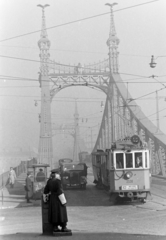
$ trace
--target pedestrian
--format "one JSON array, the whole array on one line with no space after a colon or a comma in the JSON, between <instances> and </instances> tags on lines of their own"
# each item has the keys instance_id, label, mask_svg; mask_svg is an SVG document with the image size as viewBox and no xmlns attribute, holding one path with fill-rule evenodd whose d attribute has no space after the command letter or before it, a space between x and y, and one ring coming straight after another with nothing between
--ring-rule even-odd
<instances>
[{"instance_id":1,"label":"pedestrian","mask_svg":"<svg viewBox=\"0 0 166 240\"><path fill-rule=\"evenodd\" d=\"M43 169L39 169L39 171L36 176L36 181L39 182L45 182L46 177L43 171Z\"/></svg>"},{"instance_id":2,"label":"pedestrian","mask_svg":"<svg viewBox=\"0 0 166 240\"><path fill-rule=\"evenodd\" d=\"M31 203L30 200L31 196L32 198L33 191L31 177L31 173L29 172L28 171L27 176L25 182L25 187L26 195L27 203Z\"/></svg>"},{"instance_id":3,"label":"pedestrian","mask_svg":"<svg viewBox=\"0 0 166 240\"><path fill-rule=\"evenodd\" d=\"M9 175L8 182L9 183L11 188L13 188L15 183L16 178L16 174L13 168L14 167L10 167Z\"/></svg>"},{"instance_id":4,"label":"pedestrian","mask_svg":"<svg viewBox=\"0 0 166 240\"><path fill-rule=\"evenodd\" d=\"M67 218L66 200L64 196L64 192L63 191L59 173L59 169L55 169L51 170L51 177L47 182L47 183L44 189L44 194L50 194L48 204L49 204L48 211L48 219L49 223L53 225L53 232L71 232L71 230L67 228L68 216ZM60 226L61 228L61 230L57 227Z\"/></svg>"}]
</instances>

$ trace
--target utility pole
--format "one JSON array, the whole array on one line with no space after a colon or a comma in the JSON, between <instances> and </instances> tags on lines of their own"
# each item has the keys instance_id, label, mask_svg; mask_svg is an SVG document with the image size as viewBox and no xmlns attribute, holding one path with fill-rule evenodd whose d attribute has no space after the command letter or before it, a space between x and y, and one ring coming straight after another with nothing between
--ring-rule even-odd
<instances>
[{"instance_id":1,"label":"utility pole","mask_svg":"<svg viewBox=\"0 0 166 240\"><path fill-rule=\"evenodd\" d=\"M158 91L156 91L156 118L158 131L160 129L159 120L159 110L158 97Z\"/></svg>"},{"instance_id":2,"label":"utility pole","mask_svg":"<svg viewBox=\"0 0 166 240\"><path fill-rule=\"evenodd\" d=\"M92 127L90 127L91 136L90 134L91 138L91 150L92 152L93 144L93 140L92 131Z\"/></svg>"},{"instance_id":3,"label":"utility pole","mask_svg":"<svg viewBox=\"0 0 166 240\"><path fill-rule=\"evenodd\" d=\"M74 121L74 140L73 155L73 160L76 162L78 162L79 158L78 160L79 157L78 155L79 153L79 116L77 106L77 101L75 101L75 106Z\"/></svg>"}]
</instances>

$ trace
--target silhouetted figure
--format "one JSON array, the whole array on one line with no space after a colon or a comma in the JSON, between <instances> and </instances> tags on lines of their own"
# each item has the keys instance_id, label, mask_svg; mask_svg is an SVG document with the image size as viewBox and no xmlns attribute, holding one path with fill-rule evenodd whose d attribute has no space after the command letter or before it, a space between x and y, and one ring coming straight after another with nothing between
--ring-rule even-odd
<instances>
[{"instance_id":1,"label":"silhouetted figure","mask_svg":"<svg viewBox=\"0 0 166 240\"><path fill-rule=\"evenodd\" d=\"M43 169L39 169L39 171L36 176L36 181L39 182L45 182L46 177L45 176L44 171L43 173Z\"/></svg>"},{"instance_id":2,"label":"silhouetted figure","mask_svg":"<svg viewBox=\"0 0 166 240\"><path fill-rule=\"evenodd\" d=\"M49 199L48 218L49 224L50 222L53 226L53 232L60 232L58 231L67 232L71 232L71 230L66 228L68 220L67 213L65 198L63 194L63 191L59 173L59 169L53 169L51 172L51 178L48 180L46 185L44 189L44 194L48 194L50 193ZM57 227L60 226L61 228L61 230ZM64 199L64 203L63 201Z\"/></svg>"},{"instance_id":3,"label":"silhouetted figure","mask_svg":"<svg viewBox=\"0 0 166 240\"><path fill-rule=\"evenodd\" d=\"M142 166L142 160L139 156L138 158L137 156L135 166L137 168L141 168Z\"/></svg>"},{"instance_id":4,"label":"silhouetted figure","mask_svg":"<svg viewBox=\"0 0 166 240\"><path fill-rule=\"evenodd\" d=\"M30 176L31 178L31 173L29 172L28 171L27 176L25 181L25 185L26 195L27 203L30 203L30 198L32 197L33 193L32 182Z\"/></svg>"},{"instance_id":5,"label":"silhouetted figure","mask_svg":"<svg viewBox=\"0 0 166 240\"><path fill-rule=\"evenodd\" d=\"M117 159L116 164L116 168L119 169L123 168L122 164L120 159Z\"/></svg>"}]
</instances>

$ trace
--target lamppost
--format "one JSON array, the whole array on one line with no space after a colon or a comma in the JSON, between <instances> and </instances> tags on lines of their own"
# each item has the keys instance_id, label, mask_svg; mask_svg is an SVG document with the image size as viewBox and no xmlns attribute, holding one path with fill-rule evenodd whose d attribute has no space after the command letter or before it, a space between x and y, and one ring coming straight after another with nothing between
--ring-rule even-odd
<instances>
[{"instance_id":1,"label":"lamppost","mask_svg":"<svg viewBox=\"0 0 166 240\"><path fill-rule=\"evenodd\" d=\"M151 57L151 62L149 64L151 68L155 68L157 64L155 61L157 58L166 57L166 55L164 56L157 56L155 59L153 54Z\"/></svg>"},{"instance_id":2,"label":"lamppost","mask_svg":"<svg viewBox=\"0 0 166 240\"><path fill-rule=\"evenodd\" d=\"M151 62L149 64L151 68L155 68L157 63L155 63L154 59L154 55L152 55L151 58Z\"/></svg>"}]
</instances>

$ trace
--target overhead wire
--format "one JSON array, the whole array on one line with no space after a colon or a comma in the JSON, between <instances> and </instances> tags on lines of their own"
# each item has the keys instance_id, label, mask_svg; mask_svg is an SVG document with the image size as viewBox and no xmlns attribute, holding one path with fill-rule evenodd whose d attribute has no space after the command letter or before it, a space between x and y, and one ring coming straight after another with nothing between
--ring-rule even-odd
<instances>
[{"instance_id":1,"label":"overhead wire","mask_svg":"<svg viewBox=\"0 0 166 240\"><path fill-rule=\"evenodd\" d=\"M140 98L144 97L144 96L147 96L155 92L151 92L151 93L142 96L133 100L138 100ZM160 91L166 88L166 86L163 84L164 87L165 87L157 91ZM163 109L159 111L158 112L164 111L163 110L165 110L166 108ZM144 76L142 76L143 78L149 78ZM148 116L151 116L157 113L155 113ZM158 81L158 83L161 83L162 84L161 82ZM151 2L155 2L155 1L151 1ZM139 4L139 5L143 5L143 4ZM132 74L128 74L128 75L132 75ZM133 76L137 76L137 75L133 75ZM142 82L139 82L139 83L142 83ZM146 4L145 2L144 4ZM121 74L123 74L122 72ZM89 126L88 128L90 128ZM29 86L26 86L29 87ZM40 62L38 61L38 62ZM158 0L157 0L158 1ZM80 20L79 20L80 21ZM163 56L164 57L164 56ZM127 75L127 74L126 74ZM156 79L157 80L157 79ZM38 80L37 80L38 81ZM148 83L149 83L149 82ZM156 92L156 91L155 91ZM141 120L142 120L142 119ZM98 125L97 125L98 126Z\"/></svg>"},{"instance_id":2,"label":"overhead wire","mask_svg":"<svg viewBox=\"0 0 166 240\"><path fill-rule=\"evenodd\" d=\"M6 81L10 81L10 80L14 81L14 80L18 81L16 80L31 81L38 81L36 82L40 81L36 78L27 78L14 76L4 75L0 75L0 82L1 80L5 82ZM139 76L139 78L130 79L126 79L122 81L115 81L118 83L156 83L154 82L149 82L151 81L146 82L144 81L145 82L140 81L136 82L127 82L133 80L137 80L141 79L143 80L145 78L149 79L151 77L147 76L135 75L133 74L125 73L126 75ZM162 75L161 76L157 76L158 78L162 77L161 78L166 76L166 75ZM53 83L52 79L51 81L50 79L49 82ZM162 84L162 83L166 83L164 82L158 82ZM43 81L49 81L47 80L40 80ZM102 72L101 72L102 75L104 73ZM48 77L51 78L51 76ZM122 74L124 73L119 73ZM70 66L69 64L68 66ZM91 70L93 70L92 68ZM99 74L100 75L100 71ZM74 73L73 75L75 75Z\"/></svg>"},{"instance_id":3,"label":"overhead wire","mask_svg":"<svg viewBox=\"0 0 166 240\"><path fill-rule=\"evenodd\" d=\"M157 111L154 113L149 115L144 118L138 120L143 120L149 118L149 117L154 115L165 110L166 110L166 108L163 109L158 111Z\"/></svg>"},{"instance_id":4,"label":"overhead wire","mask_svg":"<svg viewBox=\"0 0 166 240\"><path fill-rule=\"evenodd\" d=\"M69 52L74 53L72 52L85 53L99 54L103 54L105 55L108 53L106 52L102 51L104 52L89 51L73 50L65 49L61 49L51 48L51 51L65 52ZM12 46L8 45L0 45L1 48L1 46L4 47L21 48L29 49L33 49L37 51L38 51L38 48L36 47L30 47L15 45ZM134 57L138 57L149 58L149 55L146 56L144 55L133 54L119 53L120 56ZM162 57L164 57L163 55Z\"/></svg>"},{"instance_id":5,"label":"overhead wire","mask_svg":"<svg viewBox=\"0 0 166 240\"><path fill-rule=\"evenodd\" d=\"M149 93L141 96L134 99L131 100L137 100L146 96L148 96L154 93L156 93L156 90L154 91ZM158 92L164 90L166 87L165 85L165 87L158 90L157 91Z\"/></svg>"},{"instance_id":6,"label":"overhead wire","mask_svg":"<svg viewBox=\"0 0 166 240\"><path fill-rule=\"evenodd\" d=\"M82 21L88 20L91 19L98 17L104 16L105 15L110 14L110 10L109 12L101 13L103 14L98 14L93 16L87 17L80 19L76 20L61 24L50 27L45 28L45 30L49 30L51 29L60 27L68 25ZM40 30L33 31L28 33L23 34L8 38L0 40L0 42L2 42L18 38L22 37L36 33L41 32L41 28ZM154 0L152 1L151 1L135 5L123 8L116 10L113 11L116 12L117 12L133 8L148 4L150 4L158 1L160 0Z\"/></svg>"}]
</instances>

